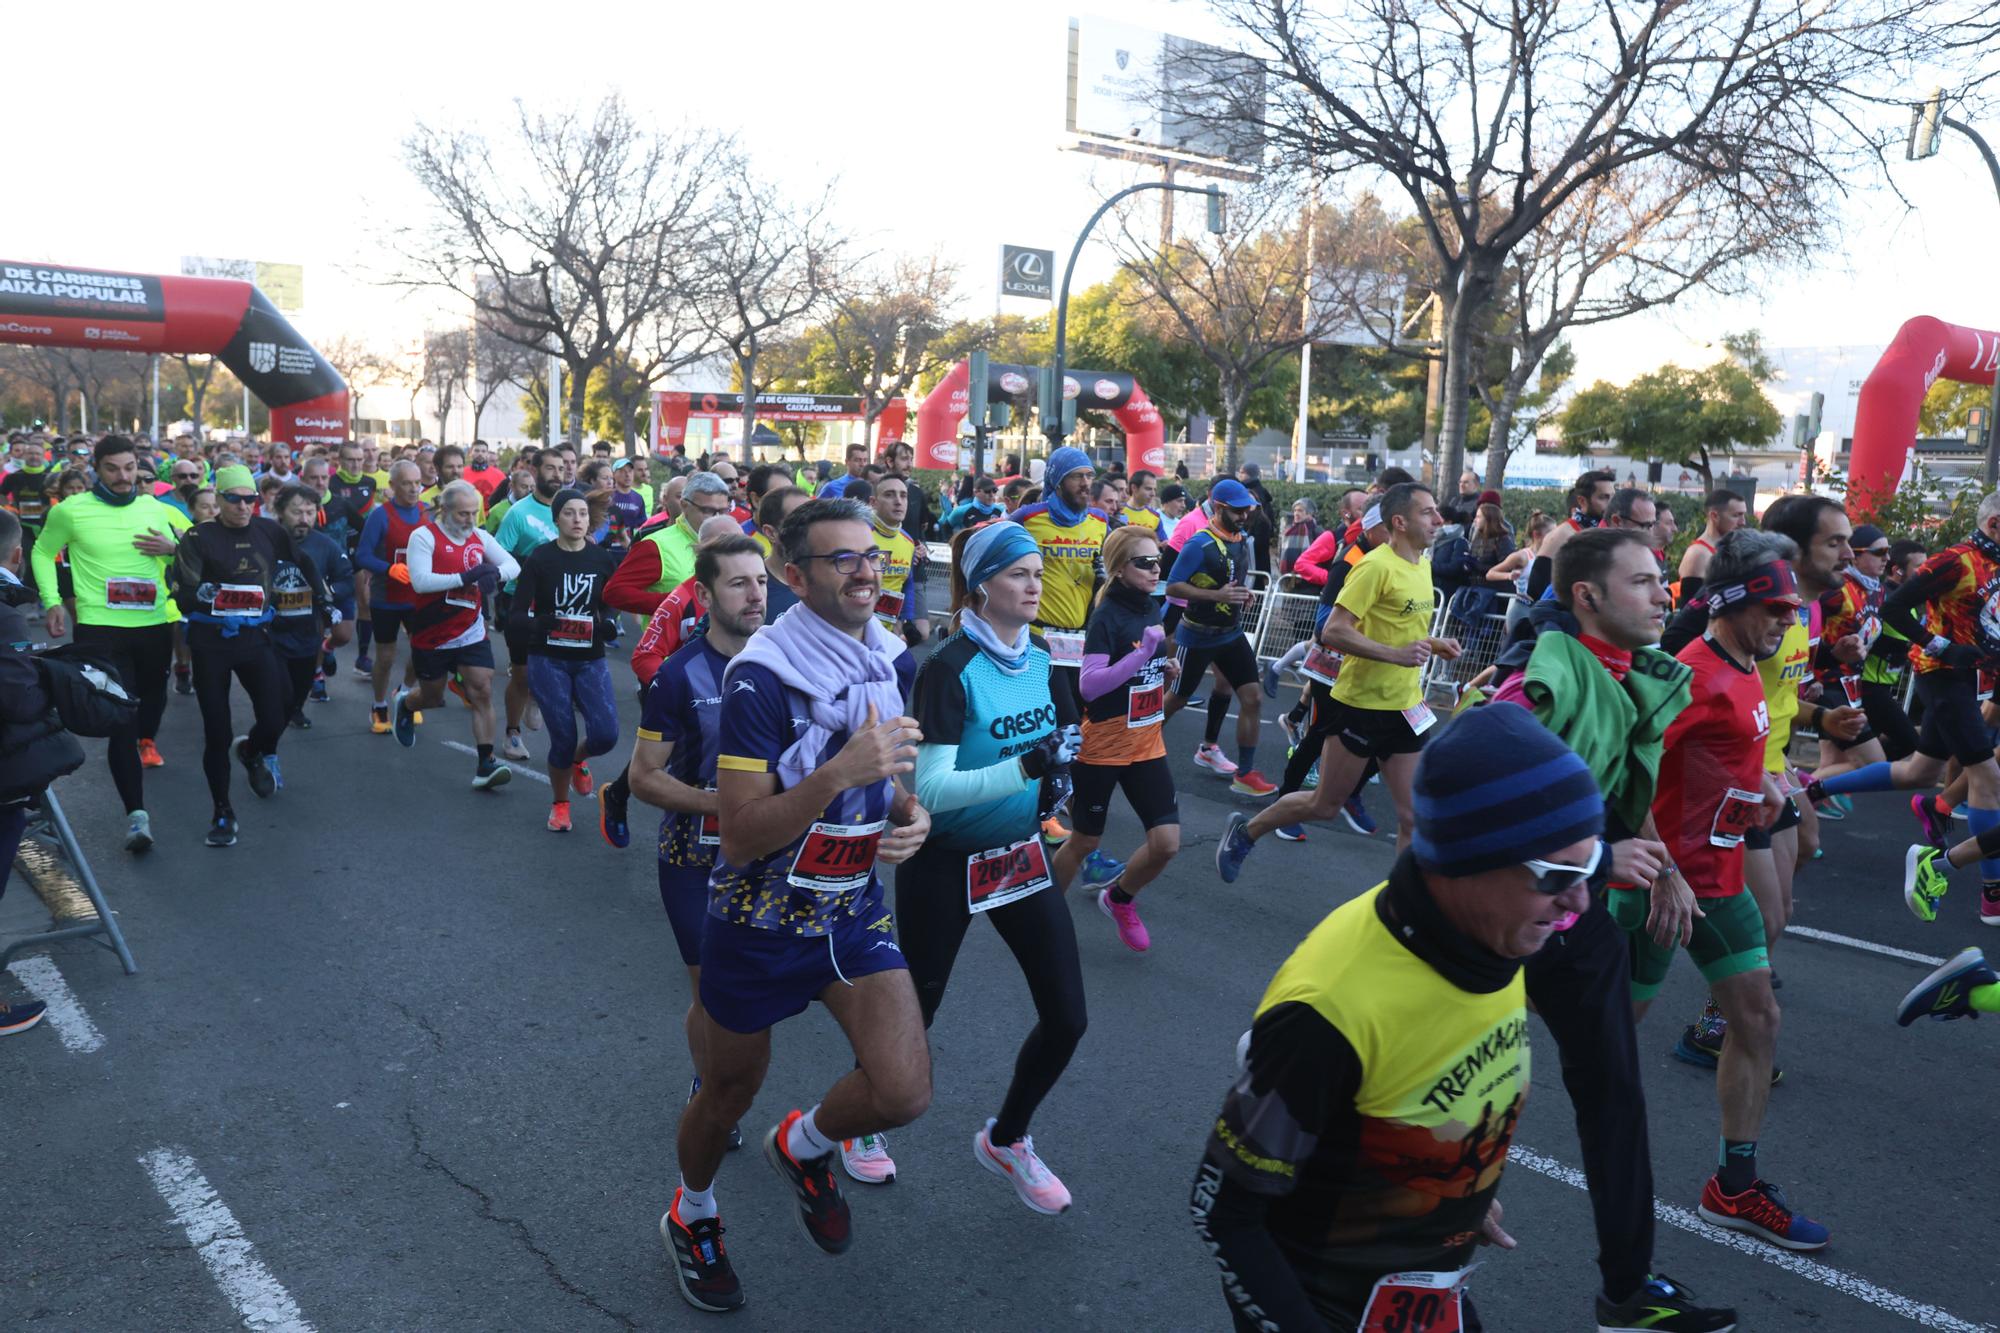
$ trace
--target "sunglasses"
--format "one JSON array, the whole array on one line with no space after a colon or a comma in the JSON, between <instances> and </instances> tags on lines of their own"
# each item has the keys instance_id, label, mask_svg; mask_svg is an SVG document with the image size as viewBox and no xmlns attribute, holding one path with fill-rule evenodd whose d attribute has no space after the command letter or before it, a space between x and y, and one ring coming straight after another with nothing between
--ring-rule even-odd
<instances>
[{"instance_id":1,"label":"sunglasses","mask_svg":"<svg viewBox=\"0 0 2000 1333\"><path fill-rule=\"evenodd\" d=\"M258 497L255 493L222 493L219 498L225 502L240 505L252 505L257 503Z\"/></svg>"},{"instance_id":2,"label":"sunglasses","mask_svg":"<svg viewBox=\"0 0 2000 1333\"><path fill-rule=\"evenodd\" d=\"M1536 892L1552 897L1558 896L1581 884L1595 884L1601 865L1608 877L1609 866L1604 865L1605 842L1600 838L1596 843L1587 863L1582 865L1533 859L1520 863L1536 877L1533 887Z\"/></svg>"},{"instance_id":3,"label":"sunglasses","mask_svg":"<svg viewBox=\"0 0 2000 1333\"><path fill-rule=\"evenodd\" d=\"M816 554L802 557L807 560L824 560L829 562L838 574L851 575L859 571L864 560L876 571L880 572L889 564L889 553L878 548L863 552L843 550L825 554Z\"/></svg>"},{"instance_id":4,"label":"sunglasses","mask_svg":"<svg viewBox=\"0 0 2000 1333\"><path fill-rule=\"evenodd\" d=\"M1161 558L1157 555L1134 557L1128 562L1135 567L1151 571L1157 571L1161 565Z\"/></svg>"},{"instance_id":5,"label":"sunglasses","mask_svg":"<svg viewBox=\"0 0 2000 1333\"><path fill-rule=\"evenodd\" d=\"M1891 549L1889 546L1866 548L1858 553L1885 558L1890 555Z\"/></svg>"}]
</instances>

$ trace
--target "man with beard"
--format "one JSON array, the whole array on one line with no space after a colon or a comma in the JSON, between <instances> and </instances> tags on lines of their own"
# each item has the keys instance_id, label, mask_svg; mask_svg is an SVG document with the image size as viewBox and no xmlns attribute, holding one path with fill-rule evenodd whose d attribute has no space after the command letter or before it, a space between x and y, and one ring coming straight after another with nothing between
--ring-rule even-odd
<instances>
[{"instance_id":1,"label":"man with beard","mask_svg":"<svg viewBox=\"0 0 2000 1333\"><path fill-rule=\"evenodd\" d=\"M557 450L523 451L533 457L534 492L513 501L495 534L500 546L518 561L524 560L537 548L556 538L556 527L550 503L564 485L565 460ZM511 580L499 597L499 613L509 657L508 681L505 691L506 730L501 755L509 760L527 760L530 756L520 734L534 704L527 669L530 644L527 632L512 625L511 608L517 590Z\"/></svg>"},{"instance_id":2,"label":"man with beard","mask_svg":"<svg viewBox=\"0 0 2000 1333\"><path fill-rule=\"evenodd\" d=\"M1246 581L1253 564L1246 528L1258 503L1253 493L1240 482L1225 477L1211 489L1209 523L1185 541L1168 577L1167 597L1185 600L1186 608L1174 631L1180 675L1165 710L1169 719L1188 703L1213 664L1228 682L1240 703L1236 729L1237 749L1230 790L1242 795L1269 796L1278 789L1255 768L1263 696L1255 651L1243 628L1243 612L1252 595ZM1205 741L1194 757L1198 764L1215 769L1206 756L1218 747Z\"/></svg>"},{"instance_id":3,"label":"man with beard","mask_svg":"<svg viewBox=\"0 0 2000 1333\"><path fill-rule=\"evenodd\" d=\"M1527 591L1531 599L1541 599L1553 581L1553 558L1564 543L1578 532L1595 527L1603 520L1617 489L1615 475L1607 470L1594 470L1580 474L1570 492L1571 510L1570 517L1549 532L1530 567Z\"/></svg>"},{"instance_id":4,"label":"man with beard","mask_svg":"<svg viewBox=\"0 0 2000 1333\"><path fill-rule=\"evenodd\" d=\"M320 657L349 641L354 611L352 565L340 543L318 525L319 499L307 486L289 486L278 494L276 514L305 562L280 565L274 605L273 638L285 662L290 688L290 723L302 729L312 726L302 707L305 700L328 701ZM316 613L307 565L323 580L325 608Z\"/></svg>"}]
</instances>

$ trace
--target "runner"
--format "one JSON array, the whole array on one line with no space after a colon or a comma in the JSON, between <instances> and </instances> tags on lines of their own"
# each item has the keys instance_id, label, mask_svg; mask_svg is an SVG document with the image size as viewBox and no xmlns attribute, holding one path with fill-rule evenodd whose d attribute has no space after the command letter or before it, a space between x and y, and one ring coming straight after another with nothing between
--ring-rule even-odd
<instances>
[{"instance_id":1,"label":"runner","mask_svg":"<svg viewBox=\"0 0 2000 1333\"><path fill-rule=\"evenodd\" d=\"M353 553L356 567L369 572L368 610L379 661L363 645L361 652L370 663L373 697L370 726L374 734L388 734L392 728L389 705L391 681L396 677L396 643L415 608L415 598L406 580L390 577L394 567L407 565L408 543L429 517L420 499L421 471L415 463L401 459L390 466L388 496L369 513ZM406 667L403 678L406 691L414 680L413 667Z\"/></svg>"},{"instance_id":2,"label":"runner","mask_svg":"<svg viewBox=\"0 0 2000 1333\"><path fill-rule=\"evenodd\" d=\"M584 492L565 488L553 498L557 538L534 549L522 564L508 630L526 640L525 672L547 728L551 807L546 827L553 832L571 831L570 791L589 797L593 786L587 759L611 751L618 739L616 705L604 646L616 629L603 599L603 590L619 564L616 553L589 542L590 507ZM579 741L576 714L583 715L585 736Z\"/></svg>"},{"instance_id":3,"label":"runner","mask_svg":"<svg viewBox=\"0 0 2000 1333\"><path fill-rule=\"evenodd\" d=\"M1871 696L1866 674L1878 661L1874 651L1882 636L1881 608L1889 590L1882 579L1890 560L1891 542L1879 528L1865 524L1854 528L1850 541L1854 555L1840 582L1820 599L1823 627L1813 672L1824 698L1862 708L1866 725L1851 744L1830 736L1821 738L1822 756L1813 776L1820 779L1888 758L1901 758L1915 751L1918 733L1902 709L1892 686L1880 684ZM1852 805L1850 797L1831 797L1839 809L1822 812L1839 819Z\"/></svg>"},{"instance_id":4,"label":"runner","mask_svg":"<svg viewBox=\"0 0 2000 1333\"><path fill-rule=\"evenodd\" d=\"M1772 1082L1780 1011L1770 983L1767 922L1746 883L1744 848L1750 828L1775 822L1786 798L1764 761L1774 721L1758 662L1777 656L1805 604L1788 561L1795 548L1784 535L1745 528L1725 536L1710 564L1705 590L1707 633L1678 650L1677 658L1693 669L1690 702L1668 730L1652 811L1671 864L1694 889L1701 910L1685 947L1706 980L1729 1035L1719 1044L1716 1082L1721 1111L1720 1167L1703 1188L1699 1211L1703 1218L1792 1250L1817 1250L1828 1242L1827 1228L1790 1208L1782 1193L1757 1175L1757 1142ZM1632 993L1642 1019L1672 965L1674 945L1646 929L1653 910L1646 889L1613 890L1609 906L1632 944Z\"/></svg>"},{"instance_id":5,"label":"runner","mask_svg":"<svg viewBox=\"0 0 2000 1333\"><path fill-rule=\"evenodd\" d=\"M1157 540L1164 541L1166 522L1157 504L1157 478L1154 472L1140 468L1131 474L1128 497L1120 512L1121 521L1126 524L1137 524L1143 529L1151 531Z\"/></svg>"},{"instance_id":6,"label":"runner","mask_svg":"<svg viewBox=\"0 0 2000 1333\"><path fill-rule=\"evenodd\" d=\"M414 747L421 709L441 705L447 676L457 676L468 711L477 757L473 788L485 790L507 783L513 771L494 757L490 684L494 661L483 613L485 599L493 594L501 581L517 578L521 568L498 540L476 527L480 501L476 488L463 480L449 484L440 495L440 512L409 535L406 563L390 577L412 589L416 603L408 615L414 671L419 684L396 695L393 728L400 745Z\"/></svg>"},{"instance_id":7,"label":"runner","mask_svg":"<svg viewBox=\"0 0 2000 1333\"><path fill-rule=\"evenodd\" d=\"M532 494L513 501L495 532L496 540L518 561L524 561L535 549L555 539L556 529L551 505L555 496L564 488L565 461L560 451L546 449L523 451L530 457L535 479ZM536 729L540 720L529 679L528 661L533 645L527 628L517 626L510 610L519 588L511 582L500 592L502 634L509 656L508 682L504 690L505 734L500 753L505 759L525 761L531 758L521 735L523 724Z\"/></svg>"},{"instance_id":8,"label":"runner","mask_svg":"<svg viewBox=\"0 0 2000 1333\"><path fill-rule=\"evenodd\" d=\"M688 1094L691 1099L701 1087L700 948L709 906L708 884L719 842L716 767L724 673L729 663L764 622L762 561L753 543L738 532L699 546L695 563L705 628L667 658L647 688L629 774L633 795L663 811L658 844L658 878L662 902L690 981L690 1002L684 1025L695 1073ZM740 1147L740 1132L732 1126L729 1148Z\"/></svg>"},{"instance_id":9,"label":"runner","mask_svg":"<svg viewBox=\"0 0 2000 1333\"><path fill-rule=\"evenodd\" d=\"M1347 577L1322 633L1322 641L1345 658L1324 715L1316 714L1305 744L1321 744L1319 788L1283 796L1249 819L1232 811L1217 850L1218 871L1225 882L1234 882L1257 837L1302 820L1331 818L1364 773L1368 760L1377 760L1398 812L1398 849L1407 849L1414 823L1410 791L1417 755L1436 720L1422 696L1421 667L1433 655L1456 659L1461 649L1454 639L1428 637L1436 597L1425 555L1442 521L1433 493L1418 482L1392 486L1379 503L1381 516L1388 529L1388 541L1366 554Z\"/></svg>"},{"instance_id":10,"label":"runner","mask_svg":"<svg viewBox=\"0 0 2000 1333\"><path fill-rule=\"evenodd\" d=\"M304 584L308 615L324 616L328 603L324 582L276 521L251 515L257 494L249 469L234 464L217 470L217 487L223 503L219 519L194 526L180 540L173 567L175 600L188 621L194 685L205 733L202 765L214 808L205 839L209 847L228 848L238 841L238 825L230 796L232 759L243 766L251 789L261 799L271 796L278 786L277 749L289 716L290 690L270 629L281 591L281 573L288 565ZM246 737L234 740L229 697L232 676L241 684L253 710L253 723Z\"/></svg>"},{"instance_id":11,"label":"runner","mask_svg":"<svg viewBox=\"0 0 2000 1333\"><path fill-rule=\"evenodd\" d=\"M1222 1271L1223 1291L1237 1330L1481 1328L1463 1292L1467 1266L1479 1243L1513 1248L1496 1195L1528 1082L1528 1030L1521 962L1589 906L1589 889L1603 862L1601 803L1586 765L1519 708L1475 708L1448 726L1417 768L1417 834L1382 884L1338 908L1313 930L1280 968L1260 1001L1242 1070L1215 1119L1189 1204L1197 1234ZM1406 1316L1418 1298L1432 1302L1442 1318L1422 1325Z\"/></svg>"},{"instance_id":12,"label":"runner","mask_svg":"<svg viewBox=\"0 0 2000 1333\"><path fill-rule=\"evenodd\" d=\"M1697 600L1706 577L1708 564L1722 537L1744 525L1748 516L1748 507L1743 497L1729 489L1715 489L1704 500L1706 523L1702 533L1694 539L1684 553L1678 567L1679 588L1677 606L1684 607Z\"/></svg>"},{"instance_id":13,"label":"runner","mask_svg":"<svg viewBox=\"0 0 2000 1333\"><path fill-rule=\"evenodd\" d=\"M13 511L21 524L24 559L31 563L34 547L41 534L47 513L59 497L51 494L52 483L59 474L49 466L47 455L41 447L22 440L14 448L14 461L19 463L0 478L0 504Z\"/></svg>"},{"instance_id":14,"label":"runner","mask_svg":"<svg viewBox=\"0 0 2000 1333\"><path fill-rule=\"evenodd\" d=\"M1569 518L1556 526L1546 539L1530 567L1527 589L1529 599L1542 599L1553 578L1553 559L1563 543L1576 533L1596 527L1603 519L1617 490L1615 474L1607 470L1592 470L1581 473L1573 484L1569 495L1571 510Z\"/></svg>"},{"instance_id":15,"label":"runner","mask_svg":"<svg viewBox=\"0 0 2000 1333\"><path fill-rule=\"evenodd\" d=\"M1007 511L997 498L999 488L991 476L982 476L975 481L973 496L951 508L940 521L941 530L949 537L958 531L985 523L1004 516Z\"/></svg>"},{"instance_id":16,"label":"runner","mask_svg":"<svg viewBox=\"0 0 2000 1333\"><path fill-rule=\"evenodd\" d=\"M959 537L954 546L952 597L957 629L919 668L910 706L925 739L919 748L914 790L932 818L931 836L896 873L897 930L927 1029L935 1017L972 919L984 915L1016 958L1035 1006L1037 1021L1023 1044L999 1110L972 1138L973 1154L981 1165L1008 1182L1027 1209L1048 1216L1068 1210L1072 1196L1037 1154L1028 1124L1067 1066L1088 1023L1073 921L1054 882L1039 826L1069 789L1068 769L1080 742L1076 716L1051 688L1047 648L1029 632L1040 602L1042 560L1036 540L1018 524L996 524ZM869 1183L889 1183L896 1177L882 1135L844 1140L841 1153L848 1175Z\"/></svg>"},{"instance_id":17,"label":"runner","mask_svg":"<svg viewBox=\"0 0 2000 1333\"><path fill-rule=\"evenodd\" d=\"M288 681L288 718L293 727L310 728L303 706L309 698L325 703L327 695L321 667L322 654L343 643L354 613L352 568L341 545L316 524L320 511L318 495L301 484L281 490L277 506L278 518L302 561L281 561L274 576L271 637L284 663ZM283 786L274 754L268 757L279 786Z\"/></svg>"},{"instance_id":18,"label":"runner","mask_svg":"<svg viewBox=\"0 0 2000 1333\"><path fill-rule=\"evenodd\" d=\"M638 534L607 591L607 601L618 610L648 618L667 594L692 576L696 530L708 518L733 512L729 485L713 472L696 472L686 478L673 518Z\"/></svg>"},{"instance_id":19,"label":"runner","mask_svg":"<svg viewBox=\"0 0 2000 1333\"><path fill-rule=\"evenodd\" d=\"M643 459L627 458L619 462L613 472L613 494L610 501L611 545L621 548L629 547L633 536L649 516L645 490L646 463Z\"/></svg>"},{"instance_id":20,"label":"runner","mask_svg":"<svg viewBox=\"0 0 2000 1333\"><path fill-rule=\"evenodd\" d=\"M1080 754L1072 767L1074 833L1055 855L1055 882L1064 893L1080 873L1124 945L1137 953L1150 949L1150 935L1136 908L1136 895L1165 869L1180 848L1180 824L1176 794L1162 734L1167 690L1181 668L1164 649L1165 635L1154 591L1162 580L1162 556L1155 533L1133 522L1108 537L1102 554L1108 575L1089 619L1080 684L1086 701ZM1120 788L1145 830L1144 842L1126 862L1099 853L1113 791Z\"/></svg>"},{"instance_id":21,"label":"runner","mask_svg":"<svg viewBox=\"0 0 2000 1333\"><path fill-rule=\"evenodd\" d=\"M910 654L874 621L880 572L869 510L860 504L815 500L796 511L780 532L788 582L803 606L759 631L727 667L717 745L719 843L702 943L698 1048L703 1051L702 1086L683 1112L677 1141L682 1182L662 1223L685 1299L700 1310L740 1308L743 1294L724 1249L713 1186L733 1126L748 1112L769 1068L771 1028L820 999L847 1035L856 1063L810 1111L790 1111L764 1138L765 1157L796 1195L799 1220L819 1249L837 1255L851 1244L851 1219L832 1169L837 1145L911 1122L930 1104L930 1069L921 1013L881 892L876 866L907 861L929 832L929 815L896 779L914 770L919 730L898 711L915 670Z\"/></svg>"},{"instance_id":22,"label":"runner","mask_svg":"<svg viewBox=\"0 0 2000 1333\"><path fill-rule=\"evenodd\" d=\"M1168 719L1186 705L1212 664L1226 680L1239 703L1231 791L1241 795L1268 796L1279 790L1256 769L1256 758L1263 694L1255 652L1242 626L1243 611L1253 594L1246 583L1253 563L1245 527L1257 501L1241 483L1225 477L1209 493L1210 522L1186 540L1168 578L1167 595L1187 603L1175 633L1178 680L1165 708ZM1206 740L1194 755L1196 764L1212 768L1220 747ZM1218 709L1218 700L1211 696L1210 710Z\"/></svg>"},{"instance_id":23,"label":"runner","mask_svg":"<svg viewBox=\"0 0 2000 1333\"><path fill-rule=\"evenodd\" d=\"M931 633L921 576L916 576L918 543L902 528L908 507L908 488L903 479L889 474L875 484L871 501L876 545L888 557L881 576L883 594L875 612L881 624L913 646L927 641Z\"/></svg>"},{"instance_id":24,"label":"runner","mask_svg":"<svg viewBox=\"0 0 2000 1333\"><path fill-rule=\"evenodd\" d=\"M106 741L107 764L129 821L125 849L138 854L153 846L150 820L144 808L143 768L165 765L153 739L164 714L173 649L172 625L181 619L181 610L165 589L168 566L180 536L192 526L186 515L139 490L137 456L129 438L110 434L98 442L91 455L97 479L90 493L61 503L45 514L43 534L31 557L36 594L43 604L45 629L53 640L70 633L69 617L61 605L55 554L66 550L72 570L77 610L74 643L100 654L116 666L126 688L141 704L133 729Z\"/></svg>"},{"instance_id":25,"label":"runner","mask_svg":"<svg viewBox=\"0 0 2000 1333\"><path fill-rule=\"evenodd\" d=\"M380 481L370 470L366 448L351 439L339 444L337 467L330 480L325 505L328 526L346 547L355 570L356 627L356 673L372 676L371 570L358 559L357 550L363 528L377 500L378 487L387 490L386 481Z\"/></svg>"},{"instance_id":26,"label":"runner","mask_svg":"<svg viewBox=\"0 0 2000 1333\"><path fill-rule=\"evenodd\" d=\"M484 439L475 439L469 448L464 478L475 485L489 504L494 496L508 482L508 474L493 465L493 458L490 445Z\"/></svg>"}]
</instances>

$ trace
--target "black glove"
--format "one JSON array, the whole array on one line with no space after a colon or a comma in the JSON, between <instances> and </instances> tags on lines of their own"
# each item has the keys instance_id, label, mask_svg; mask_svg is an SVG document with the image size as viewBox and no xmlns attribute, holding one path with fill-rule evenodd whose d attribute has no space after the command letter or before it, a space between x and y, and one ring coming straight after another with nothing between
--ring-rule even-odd
<instances>
[{"instance_id":1,"label":"black glove","mask_svg":"<svg viewBox=\"0 0 2000 1333\"><path fill-rule=\"evenodd\" d=\"M1071 770L1066 764L1051 769L1042 776L1038 800L1038 822L1044 822L1056 815L1069 803L1073 790Z\"/></svg>"},{"instance_id":2,"label":"black glove","mask_svg":"<svg viewBox=\"0 0 2000 1333\"><path fill-rule=\"evenodd\" d=\"M1032 749L1019 757L1024 774L1031 779L1041 779L1057 767L1066 767L1065 742L1062 732L1058 729L1041 738Z\"/></svg>"},{"instance_id":3,"label":"black glove","mask_svg":"<svg viewBox=\"0 0 2000 1333\"><path fill-rule=\"evenodd\" d=\"M493 561L484 561L461 574L465 586L474 586L489 592L496 588L501 579L499 566Z\"/></svg>"}]
</instances>

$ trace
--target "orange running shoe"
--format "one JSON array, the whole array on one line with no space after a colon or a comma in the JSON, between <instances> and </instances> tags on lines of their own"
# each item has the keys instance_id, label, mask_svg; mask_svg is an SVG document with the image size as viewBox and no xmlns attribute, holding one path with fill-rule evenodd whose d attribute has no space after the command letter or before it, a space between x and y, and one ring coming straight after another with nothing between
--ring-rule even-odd
<instances>
[{"instance_id":1,"label":"orange running shoe","mask_svg":"<svg viewBox=\"0 0 2000 1333\"><path fill-rule=\"evenodd\" d=\"M572 830L571 810L570 803L566 801L553 802L546 826L550 832L567 832Z\"/></svg>"},{"instance_id":2,"label":"orange running shoe","mask_svg":"<svg viewBox=\"0 0 2000 1333\"><path fill-rule=\"evenodd\" d=\"M392 730L387 705L371 707L371 732L378 735L387 734Z\"/></svg>"},{"instance_id":3,"label":"orange running shoe","mask_svg":"<svg viewBox=\"0 0 2000 1333\"><path fill-rule=\"evenodd\" d=\"M163 767L165 762L152 738L143 738L138 743L138 753L142 766L146 768L156 768Z\"/></svg>"},{"instance_id":4,"label":"orange running shoe","mask_svg":"<svg viewBox=\"0 0 2000 1333\"><path fill-rule=\"evenodd\" d=\"M572 765L571 776L571 789L577 796L586 797L590 796L594 789L594 780L585 762L577 762Z\"/></svg>"}]
</instances>

